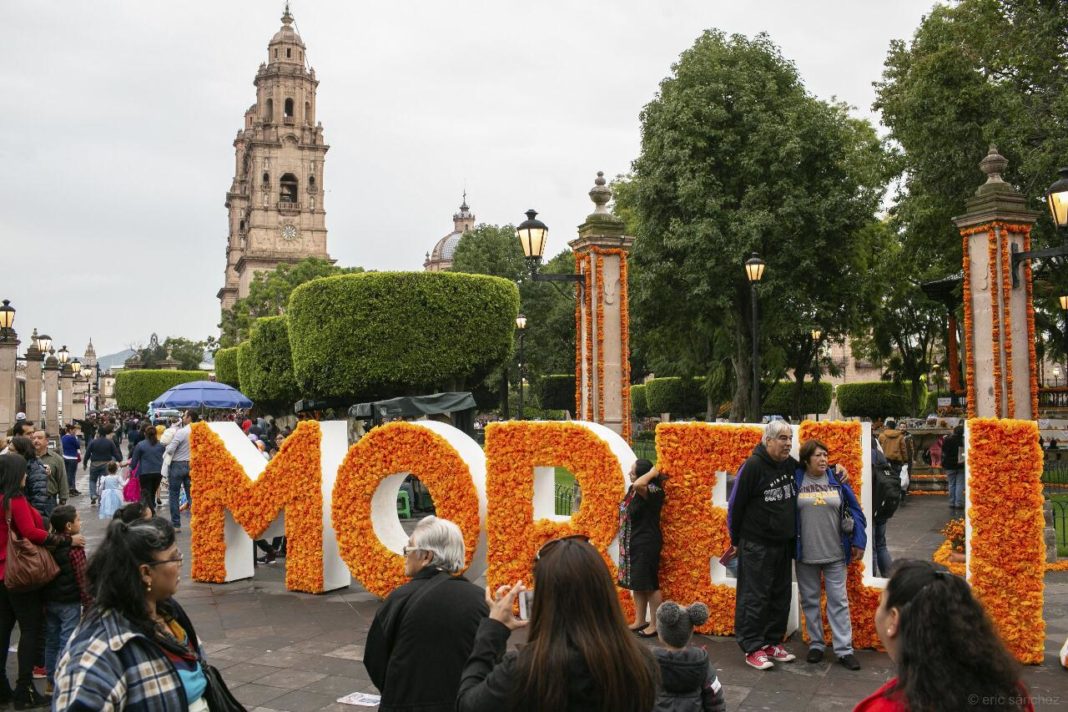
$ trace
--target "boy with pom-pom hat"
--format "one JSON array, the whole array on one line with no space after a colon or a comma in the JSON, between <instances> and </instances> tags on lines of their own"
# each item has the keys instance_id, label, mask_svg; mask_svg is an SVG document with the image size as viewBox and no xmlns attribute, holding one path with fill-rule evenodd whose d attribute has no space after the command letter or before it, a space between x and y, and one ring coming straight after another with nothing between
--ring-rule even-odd
<instances>
[{"instance_id":1,"label":"boy with pom-pom hat","mask_svg":"<svg viewBox=\"0 0 1068 712\"><path fill-rule=\"evenodd\" d=\"M655 708L655 712L724 712L726 708L723 690L705 650L690 645L694 628L707 622L709 615L708 606L699 602L684 607L673 601L666 601L656 611L658 637L664 647L653 650L661 671L661 681Z\"/></svg>"}]
</instances>

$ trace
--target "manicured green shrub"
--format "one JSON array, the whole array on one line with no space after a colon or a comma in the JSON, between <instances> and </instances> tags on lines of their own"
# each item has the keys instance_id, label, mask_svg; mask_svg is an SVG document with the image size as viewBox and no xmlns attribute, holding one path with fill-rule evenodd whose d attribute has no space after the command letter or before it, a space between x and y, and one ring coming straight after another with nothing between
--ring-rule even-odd
<instances>
[{"instance_id":1,"label":"manicured green shrub","mask_svg":"<svg viewBox=\"0 0 1068 712\"><path fill-rule=\"evenodd\" d=\"M833 389L831 383L807 381L803 384L801 398L800 415L825 413L829 410L832 401ZM776 383L763 401L762 412L771 415L793 415L795 381L781 381Z\"/></svg>"},{"instance_id":2,"label":"manicured green shrub","mask_svg":"<svg viewBox=\"0 0 1068 712\"><path fill-rule=\"evenodd\" d=\"M664 377L648 380L645 385L645 395L648 409L650 414L657 415L664 413L670 413L673 418L694 418L698 412L704 413L706 403L697 383L691 379L676 377Z\"/></svg>"},{"instance_id":3,"label":"manicured green shrub","mask_svg":"<svg viewBox=\"0 0 1068 712\"><path fill-rule=\"evenodd\" d=\"M565 410L574 414L576 410L575 403L575 388L576 378L574 374L552 374L540 377L537 383L537 393L541 409Z\"/></svg>"},{"instance_id":4,"label":"manicured green shrub","mask_svg":"<svg viewBox=\"0 0 1068 712\"><path fill-rule=\"evenodd\" d=\"M260 406L270 409L274 406L291 406L301 395L294 380L286 316L275 316L257 319L251 327L249 339L238 348L245 349L243 359L239 357L239 370L243 393Z\"/></svg>"},{"instance_id":5,"label":"manicured green shrub","mask_svg":"<svg viewBox=\"0 0 1068 712\"><path fill-rule=\"evenodd\" d=\"M209 373L202 371L183 371L147 369L143 370L122 370L117 374L115 382L115 396L118 409L145 413L148 404L176 385L181 383L202 380L209 380Z\"/></svg>"},{"instance_id":6,"label":"manicured green shrub","mask_svg":"<svg viewBox=\"0 0 1068 712\"><path fill-rule=\"evenodd\" d=\"M240 385L237 357L239 352L237 347L219 349L214 356L214 364L216 379L217 381L241 390Z\"/></svg>"},{"instance_id":7,"label":"manicured green shrub","mask_svg":"<svg viewBox=\"0 0 1068 712\"><path fill-rule=\"evenodd\" d=\"M353 398L368 395L400 395L473 386L510 356L520 295L515 284L499 277L449 272L382 272L345 275L316 279L297 287L291 294L287 316L296 384L304 397L329 398Z\"/></svg>"},{"instance_id":8,"label":"manicured green shrub","mask_svg":"<svg viewBox=\"0 0 1068 712\"><path fill-rule=\"evenodd\" d=\"M912 384L908 380L898 384L887 381L876 381L844 384L837 387L836 395L839 409L845 417L885 418L906 415L912 412L910 389ZM923 412L927 398L927 391L925 386L921 384L919 401L916 412Z\"/></svg>"},{"instance_id":9,"label":"manicured green shrub","mask_svg":"<svg viewBox=\"0 0 1068 712\"><path fill-rule=\"evenodd\" d=\"M649 412L646 394L646 388L644 384L630 385L631 409L633 417L641 418L648 416Z\"/></svg>"}]
</instances>

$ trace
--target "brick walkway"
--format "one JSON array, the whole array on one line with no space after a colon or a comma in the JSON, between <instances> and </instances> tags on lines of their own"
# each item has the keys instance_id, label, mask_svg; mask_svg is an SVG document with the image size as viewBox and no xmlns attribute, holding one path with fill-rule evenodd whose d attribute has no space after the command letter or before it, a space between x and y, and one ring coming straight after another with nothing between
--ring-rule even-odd
<instances>
[{"instance_id":1,"label":"brick walkway","mask_svg":"<svg viewBox=\"0 0 1068 712\"><path fill-rule=\"evenodd\" d=\"M284 591L284 559L276 565L258 567L255 579L223 585L200 584L184 578L178 596L195 623L212 662L220 667L235 696L256 712L324 710L351 712L365 708L336 704L337 697L356 691L375 692L361 663L365 635L379 603L354 583L350 588L317 596ZM848 710L893 675L888 656L870 650L856 653L864 669L851 673L836 663L809 665L800 660L764 673L747 667L734 639L698 637L697 642L707 646L725 687L729 710ZM1046 579L1047 660L1044 666L1026 668L1025 679L1039 710L1063 709L1068 699L1068 672L1060 668L1055 658L1068 633L1068 573L1052 573ZM943 540L938 531L949 517L944 496L912 497L888 526L888 540L893 557L928 558ZM84 495L74 501L82 512L90 553L100 543L104 527ZM188 562L190 556L188 514L178 542ZM799 655L806 649L798 641L787 645ZM9 674L14 680L14 655L10 656Z\"/></svg>"}]
</instances>

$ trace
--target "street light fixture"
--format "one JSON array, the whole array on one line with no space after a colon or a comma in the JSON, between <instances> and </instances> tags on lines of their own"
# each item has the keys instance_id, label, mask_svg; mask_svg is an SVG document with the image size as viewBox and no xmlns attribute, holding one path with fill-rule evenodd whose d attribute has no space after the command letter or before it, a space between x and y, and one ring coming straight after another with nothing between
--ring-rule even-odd
<instances>
[{"instance_id":1,"label":"street light fixture","mask_svg":"<svg viewBox=\"0 0 1068 712\"><path fill-rule=\"evenodd\" d=\"M760 422L760 364L757 295L756 287L762 278L767 264L754 252L745 263L745 270L751 289L751 302L752 316L751 320L752 334L752 372L751 411L753 422Z\"/></svg>"},{"instance_id":2,"label":"street light fixture","mask_svg":"<svg viewBox=\"0 0 1068 712\"><path fill-rule=\"evenodd\" d=\"M46 334L43 334L39 336L38 335L36 343L38 350L43 354L47 354L51 350L52 344L52 338Z\"/></svg>"},{"instance_id":3,"label":"street light fixture","mask_svg":"<svg viewBox=\"0 0 1068 712\"><path fill-rule=\"evenodd\" d=\"M1047 201L1053 221L1057 228L1062 230L1068 228L1068 167L1063 167L1058 171L1061 177L1051 185L1047 192Z\"/></svg>"},{"instance_id":4,"label":"street light fixture","mask_svg":"<svg viewBox=\"0 0 1068 712\"><path fill-rule=\"evenodd\" d=\"M516 229L516 234L520 242L534 281L560 282L573 282L578 284L581 290L585 282L582 274L540 274L539 269L542 261L547 240L548 228L544 223L536 218L537 213L534 209L526 211L527 219L519 224Z\"/></svg>"},{"instance_id":5,"label":"street light fixture","mask_svg":"<svg viewBox=\"0 0 1068 712\"><path fill-rule=\"evenodd\" d=\"M12 328L16 313L16 309L10 306L10 300L4 299L0 308L0 334L5 336Z\"/></svg>"},{"instance_id":6,"label":"street light fixture","mask_svg":"<svg viewBox=\"0 0 1068 712\"><path fill-rule=\"evenodd\" d=\"M519 352L518 371L519 399L518 420L524 420L524 346L525 334L527 327L527 318L521 312L516 318L515 322L519 337Z\"/></svg>"},{"instance_id":7,"label":"street light fixture","mask_svg":"<svg viewBox=\"0 0 1068 712\"><path fill-rule=\"evenodd\" d=\"M74 375L76 377L78 376L82 368L81 362L76 357L71 363L71 368Z\"/></svg>"},{"instance_id":8,"label":"street light fixture","mask_svg":"<svg viewBox=\"0 0 1068 712\"><path fill-rule=\"evenodd\" d=\"M819 328L811 330L811 337L814 342L819 342L822 336L822 332Z\"/></svg>"},{"instance_id":9,"label":"street light fixture","mask_svg":"<svg viewBox=\"0 0 1068 712\"><path fill-rule=\"evenodd\" d=\"M61 349L56 354L58 360L62 367L70 362L71 357L66 345L63 345Z\"/></svg>"}]
</instances>

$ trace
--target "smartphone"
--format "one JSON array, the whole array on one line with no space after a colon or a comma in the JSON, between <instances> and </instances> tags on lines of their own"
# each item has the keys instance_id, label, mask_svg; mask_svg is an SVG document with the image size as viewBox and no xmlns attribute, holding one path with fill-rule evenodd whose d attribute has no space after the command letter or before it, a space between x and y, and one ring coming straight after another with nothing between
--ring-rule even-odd
<instances>
[{"instance_id":1,"label":"smartphone","mask_svg":"<svg viewBox=\"0 0 1068 712\"><path fill-rule=\"evenodd\" d=\"M534 592L529 590L524 590L518 595L519 605L519 619L525 621L529 620L532 609Z\"/></svg>"}]
</instances>

